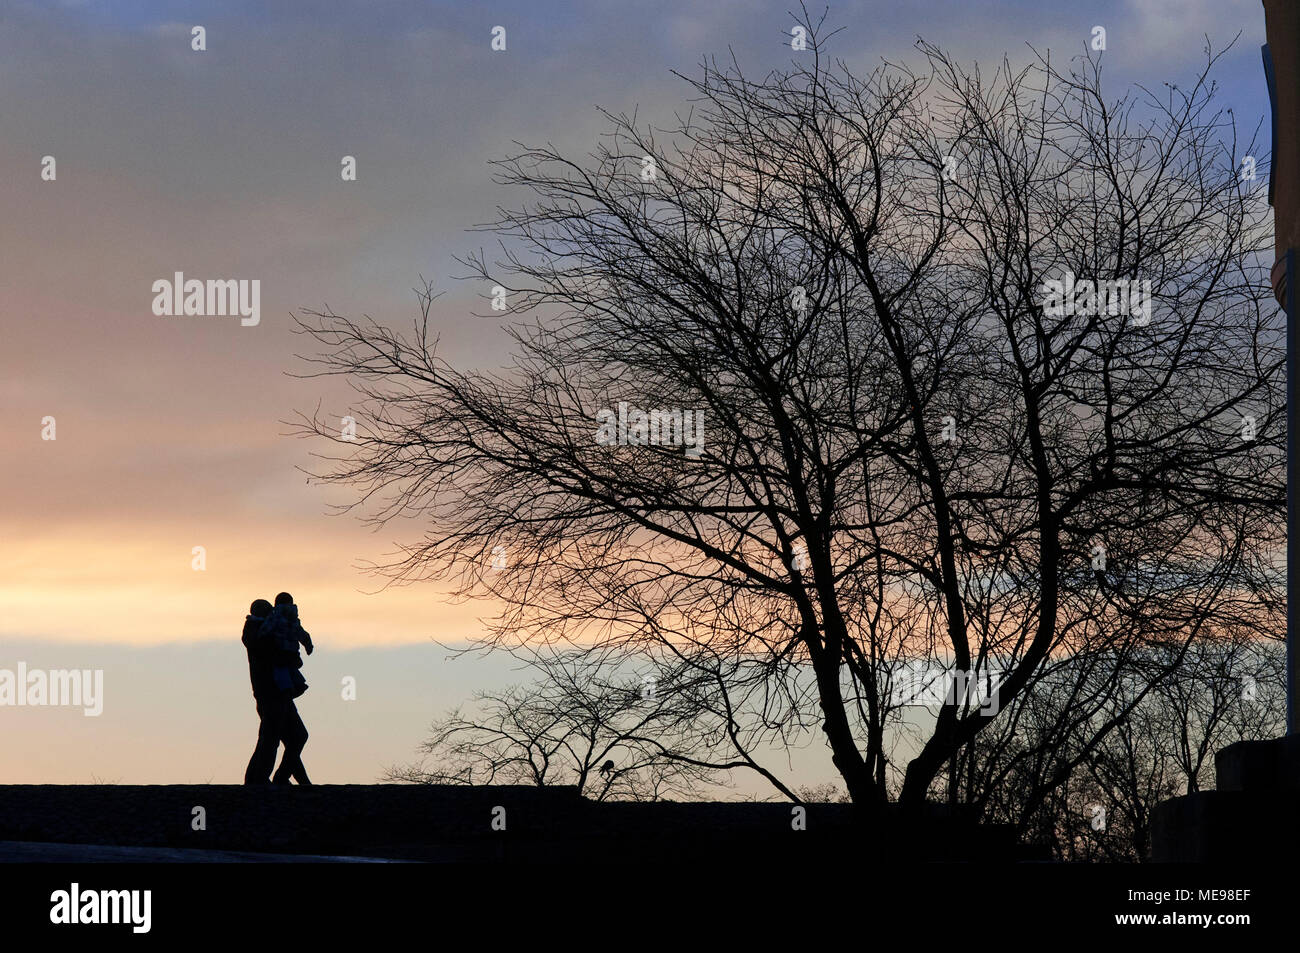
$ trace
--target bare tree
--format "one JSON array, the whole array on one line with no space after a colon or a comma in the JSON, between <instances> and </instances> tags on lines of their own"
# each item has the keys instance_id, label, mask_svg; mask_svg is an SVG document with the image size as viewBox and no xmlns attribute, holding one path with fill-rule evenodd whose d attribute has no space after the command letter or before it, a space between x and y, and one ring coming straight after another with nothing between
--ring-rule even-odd
<instances>
[{"instance_id":1,"label":"bare tree","mask_svg":"<svg viewBox=\"0 0 1300 953\"><path fill-rule=\"evenodd\" d=\"M493 784L572 785L590 799L662 800L699 794L709 773L664 757L628 735L647 724L624 698L637 698L635 692L619 691L614 699L592 692L575 699L571 696L556 697L551 683L544 682L476 694L473 714L458 708L434 724L420 751L435 760L431 768L423 762L389 769L386 781L438 784ZM620 715L630 723L622 728Z\"/></svg>"},{"instance_id":2,"label":"bare tree","mask_svg":"<svg viewBox=\"0 0 1300 953\"><path fill-rule=\"evenodd\" d=\"M691 107L664 129L609 113L610 133L589 156L574 160L549 147L526 147L496 165L499 181L527 195L488 225L499 251L467 258L471 276L514 315L515 365L498 373L458 372L437 355L427 286L413 335L325 311L306 314L300 326L324 348L312 373L346 375L362 396L357 441L339 443L321 477L354 486L370 520L421 517L428 533L383 570L400 582L449 577L463 594L494 597L504 608L484 643L511 649L577 645L707 659L745 697L750 739L779 740L816 725L855 804L921 803L983 730L1067 657L1087 658L1090 693L1137 678L1126 709L1041 729L1088 732L1094 748L1181 664L1190 644L1229 623L1265 638L1280 630L1277 560L1284 526L1281 321L1269 294L1267 208L1255 184L1240 181L1234 120L1214 106L1213 55L1188 87L1105 98L1095 57L1062 70L1046 56L984 75L922 42L923 71L886 64L863 77L827 59L812 23L810 49L760 80L709 60L687 84ZM957 694L906 732L889 683L898 663L915 659L1000 682L996 711ZM303 419L302 432L338 440L326 415ZM1151 646L1166 650L1160 666L1129 664ZM495 548L511 553L507 571L491 569Z\"/></svg>"},{"instance_id":3,"label":"bare tree","mask_svg":"<svg viewBox=\"0 0 1300 953\"><path fill-rule=\"evenodd\" d=\"M1149 853L1151 812L1160 801L1213 785L1213 753L1231 742L1276 737L1285 724L1284 654L1275 642L1261 643L1246 632L1231 630L1192 643L1173 675L1159 679L1152 691L1143 691L1155 674L1167 671L1172 647L1150 649L1124 665L1130 671L1115 684L1098 678L1113 665L1096 665L1079 656L1064 660L961 754L955 782L963 788L954 799L973 804L987 820L1014 825L1023 840L1049 846L1060 860L1144 861ZM1114 727L1103 734L1098 726L1113 721Z\"/></svg>"},{"instance_id":4,"label":"bare tree","mask_svg":"<svg viewBox=\"0 0 1300 953\"><path fill-rule=\"evenodd\" d=\"M719 699L726 681L698 666L641 666L640 672L598 650L570 650L531 657L529 667L537 676L531 684L476 694L472 711L458 708L434 724L420 751L434 762L394 767L387 772L385 780L423 783L573 785L589 799L653 800L680 799L730 784L733 770L755 770L787 798L798 799L781 781L761 767L746 749L734 718L721 717L735 702Z\"/></svg>"}]
</instances>

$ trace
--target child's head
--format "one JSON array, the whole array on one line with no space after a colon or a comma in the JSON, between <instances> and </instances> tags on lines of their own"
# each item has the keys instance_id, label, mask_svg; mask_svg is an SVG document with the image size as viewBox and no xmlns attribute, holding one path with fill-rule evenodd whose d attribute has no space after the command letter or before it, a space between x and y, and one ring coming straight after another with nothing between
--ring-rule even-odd
<instances>
[{"instance_id":1,"label":"child's head","mask_svg":"<svg viewBox=\"0 0 1300 953\"><path fill-rule=\"evenodd\" d=\"M280 592L275 598L275 606L288 605L292 605L294 602L293 597L287 592Z\"/></svg>"},{"instance_id":2,"label":"child's head","mask_svg":"<svg viewBox=\"0 0 1300 953\"><path fill-rule=\"evenodd\" d=\"M269 615L272 611L272 605L266 599L257 599L251 604L250 613L252 616L260 618Z\"/></svg>"}]
</instances>

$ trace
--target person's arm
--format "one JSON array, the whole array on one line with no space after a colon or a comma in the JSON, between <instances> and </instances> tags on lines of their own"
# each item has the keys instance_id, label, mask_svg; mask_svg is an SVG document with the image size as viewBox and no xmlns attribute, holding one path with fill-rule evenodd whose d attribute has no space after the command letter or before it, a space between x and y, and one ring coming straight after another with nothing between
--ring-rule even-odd
<instances>
[{"instance_id":1,"label":"person's arm","mask_svg":"<svg viewBox=\"0 0 1300 953\"><path fill-rule=\"evenodd\" d=\"M313 643L309 633L299 623L298 630L299 630L298 641L305 649L307 654L311 655L314 649Z\"/></svg>"}]
</instances>

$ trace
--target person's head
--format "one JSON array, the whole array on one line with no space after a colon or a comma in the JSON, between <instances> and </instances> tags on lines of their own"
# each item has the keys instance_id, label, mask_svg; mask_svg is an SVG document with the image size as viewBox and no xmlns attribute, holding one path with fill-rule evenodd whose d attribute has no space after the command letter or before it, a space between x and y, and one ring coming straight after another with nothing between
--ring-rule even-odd
<instances>
[{"instance_id":1,"label":"person's head","mask_svg":"<svg viewBox=\"0 0 1300 953\"><path fill-rule=\"evenodd\" d=\"M290 605L294 603L293 597L287 592L280 592L275 598L275 606Z\"/></svg>"},{"instance_id":2,"label":"person's head","mask_svg":"<svg viewBox=\"0 0 1300 953\"><path fill-rule=\"evenodd\" d=\"M272 613L272 607L271 603L264 599L257 599L251 605L250 610L250 614L255 617L263 617Z\"/></svg>"}]
</instances>

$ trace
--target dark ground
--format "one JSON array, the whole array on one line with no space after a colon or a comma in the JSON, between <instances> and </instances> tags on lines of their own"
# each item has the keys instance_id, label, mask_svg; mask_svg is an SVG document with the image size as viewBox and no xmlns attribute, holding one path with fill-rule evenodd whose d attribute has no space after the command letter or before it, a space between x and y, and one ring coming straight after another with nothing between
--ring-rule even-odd
<instances>
[{"instance_id":1,"label":"dark ground","mask_svg":"<svg viewBox=\"0 0 1300 953\"><path fill-rule=\"evenodd\" d=\"M715 860L722 856L731 861L814 860L846 855L901 855L913 860L986 861L1037 859L1015 845L1008 831L965 824L937 808L911 823L894 810L864 824L848 804L811 804L806 806L806 830L792 830L792 805L783 803L597 803L584 800L572 788L423 786L419 785L328 785L251 788L240 785L0 785L0 860L33 860L42 852L58 860L96 860L91 846L154 849L133 857L144 860L252 861L248 853L290 855L302 860L379 858L436 861ZM206 830L192 829L196 806L205 809ZM504 807L505 831L492 827ZM125 859L110 852L104 859Z\"/></svg>"}]
</instances>

